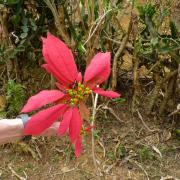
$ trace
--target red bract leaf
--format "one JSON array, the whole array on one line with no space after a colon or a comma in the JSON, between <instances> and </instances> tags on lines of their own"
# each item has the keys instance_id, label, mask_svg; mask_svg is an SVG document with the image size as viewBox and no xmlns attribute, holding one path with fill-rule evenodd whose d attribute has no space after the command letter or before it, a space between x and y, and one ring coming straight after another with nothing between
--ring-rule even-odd
<instances>
[{"instance_id":1,"label":"red bract leaf","mask_svg":"<svg viewBox=\"0 0 180 180\"><path fill-rule=\"evenodd\" d=\"M54 103L59 104L66 104L68 100L69 101L71 98L69 95L65 94L64 97L59 100L58 100Z\"/></svg>"},{"instance_id":2,"label":"red bract leaf","mask_svg":"<svg viewBox=\"0 0 180 180\"><path fill-rule=\"evenodd\" d=\"M45 105L56 101L59 100L65 96L63 93L57 90L44 90L35 95L29 98L28 102L27 103L23 108L21 112L26 113L37 109Z\"/></svg>"},{"instance_id":3,"label":"red bract leaf","mask_svg":"<svg viewBox=\"0 0 180 180\"><path fill-rule=\"evenodd\" d=\"M121 96L120 94L113 91L109 90L106 91L100 88L94 88L93 91L94 92L100 95L111 98L117 98Z\"/></svg>"},{"instance_id":4,"label":"red bract leaf","mask_svg":"<svg viewBox=\"0 0 180 180\"><path fill-rule=\"evenodd\" d=\"M57 80L63 84L63 86L67 87L69 83L70 82L66 79L64 77L61 73L57 72L59 71L57 70L52 66L49 64L45 64L41 66L46 70L46 71L54 76Z\"/></svg>"},{"instance_id":5,"label":"red bract leaf","mask_svg":"<svg viewBox=\"0 0 180 180\"><path fill-rule=\"evenodd\" d=\"M46 129L50 127L58 118L62 116L62 115L65 111L67 107L66 105L57 105L50 108L40 111L36 114L30 118L30 119L27 123L24 129L24 134L27 135L37 135L41 133Z\"/></svg>"},{"instance_id":6,"label":"red bract leaf","mask_svg":"<svg viewBox=\"0 0 180 180\"><path fill-rule=\"evenodd\" d=\"M76 80L78 80L76 81L81 83L82 81L82 76L81 72L79 72Z\"/></svg>"},{"instance_id":7,"label":"red bract leaf","mask_svg":"<svg viewBox=\"0 0 180 180\"><path fill-rule=\"evenodd\" d=\"M63 119L60 124L58 131L58 134L62 136L63 135L66 133L69 128L69 125L72 118L73 108L69 108L71 109L68 109L65 113L63 117Z\"/></svg>"},{"instance_id":8,"label":"red bract leaf","mask_svg":"<svg viewBox=\"0 0 180 180\"><path fill-rule=\"evenodd\" d=\"M42 50L46 63L52 67L54 69L66 79L68 83L72 83L76 80L78 73L76 65L74 61L73 55L70 49L60 40L51 34L49 33L47 36L47 38L43 38L43 50Z\"/></svg>"},{"instance_id":9,"label":"red bract leaf","mask_svg":"<svg viewBox=\"0 0 180 180\"><path fill-rule=\"evenodd\" d=\"M90 132L91 130L92 129L96 127L94 124L93 126L91 125L85 128L86 133L87 132Z\"/></svg>"},{"instance_id":10,"label":"red bract leaf","mask_svg":"<svg viewBox=\"0 0 180 180\"><path fill-rule=\"evenodd\" d=\"M110 60L111 56L109 52L105 53L99 53L95 55L93 59L92 59L90 64L87 68L85 72L84 78L85 84L89 87L95 87L95 86L100 84L106 80L107 80L110 74Z\"/></svg>"},{"instance_id":11,"label":"red bract leaf","mask_svg":"<svg viewBox=\"0 0 180 180\"><path fill-rule=\"evenodd\" d=\"M57 82L55 82L55 84L59 90L60 89L62 91L66 91L66 88L61 84Z\"/></svg>"},{"instance_id":12,"label":"red bract leaf","mask_svg":"<svg viewBox=\"0 0 180 180\"><path fill-rule=\"evenodd\" d=\"M81 153L82 145L81 138L80 135L76 141L75 146L75 153L76 157L79 157Z\"/></svg>"},{"instance_id":13,"label":"red bract leaf","mask_svg":"<svg viewBox=\"0 0 180 180\"><path fill-rule=\"evenodd\" d=\"M80 116L79 111L77 107L73 107L72 112L72 118L70 122L69 131L70 138L72 143L74 143L80 135L80 132L82 124L82 120Z\"/></svg>"},{"instance_id":14,"label":"red bract leaf","mask_svg":"<svg viewBox=\"0 0 180 180\"><path fill-rule=\"evenodd\" d=\"M80 102L79 104L79 108L80 114L82 118L82 119L89 120L90 115L90 111L89 110L84 103L85 102Z\"/></svg>"}]
</instances>

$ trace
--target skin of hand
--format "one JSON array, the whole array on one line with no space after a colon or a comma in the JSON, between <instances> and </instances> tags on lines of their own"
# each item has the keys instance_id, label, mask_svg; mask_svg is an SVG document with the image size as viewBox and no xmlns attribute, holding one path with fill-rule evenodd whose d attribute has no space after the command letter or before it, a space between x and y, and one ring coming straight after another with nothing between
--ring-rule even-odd
<instances>
[{"instance_id":1,"label":"skin of hand","mask_svg":"<svg viewBox=\"0 0 180 180\"><path fill-rule=\"evenodd\" d=\"M15 141L16 140L23 138L24 135L23 134L24 125L23 124L22 119L18 118L14 119L4 119L0 120L0 144L3 144ZM57 135L57 132L60 122L57 122L53 123L51 127L50 127L41 134L38 136L53 136Z\"/></svg>"},{"instance_id":2,"label":"skin of hand","mask_svg":"<svg viewBox=\"0 0 180 180\"><path fill-rule=\"evenodd\" d=\"M59 127L60 123L61 122L54 122L52 125L41 134L38 136L53 136L57 135L57 131Z\"/></svg>"}]
</instances>

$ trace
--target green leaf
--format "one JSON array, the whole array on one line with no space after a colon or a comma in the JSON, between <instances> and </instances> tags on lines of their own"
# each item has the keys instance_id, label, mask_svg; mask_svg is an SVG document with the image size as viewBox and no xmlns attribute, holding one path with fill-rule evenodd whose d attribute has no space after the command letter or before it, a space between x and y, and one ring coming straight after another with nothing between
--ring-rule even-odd
<instances>
[{"instance_id":1,"label":"green leaf","mask_svg":"<svg viewBox=\"0 0 180 180\"><path fill-rule=\"evenodd\" d=\"M175 132L177 135L180 135L180 129L176 129Z\"/></svg>"},{"instance_id":2,"label":"green leaf","mask_svg":"<svg viewBox=\"0 0 180 180\"><path fill-rule=\"evenodd\" d=\"M170 23L170 26L172 38L174 38L174 39L178 38L178 30L174 22L172 20Z\"/></svg>"},{"instance_id":3,"label":"green leaf","mask_svg":"<svg viewBox=\"0 0 180 180\"><path fill-rule=\"evenodd\" d=\"M29 30L30 29L26 26L23 26L21 27L24 33L27 33Z\"/></svg>"},{"instance_id":4,"label":"green leaf","mask_svg":"<svg viewBox=\"0 0 180 180\"><path fill-rule=\"evenodd\" d=\"M78 45L78 49L80 53L86 53L86 50L82 43L79 43Z\"/></svg>"},{"instance_id":5,"label":"green leaf","mask_svg":"<svg viewBox=\"0 0 180 180\"><path fill-rule=\"evenodd\" d=\"M115 98L117 99L112 99L113 102L120 103L125 102L127 100L124 98Z\"/></svg>"},{"instance_id":6,"label":"green leaf","mask_svg":"<svg viewBox=\"0 0 180 180\"><path fill-rule=\"evenodd\" d=\"M22 33L21 33L20 37L22 38L20 39L25 39L27 37L28 33L26 32Z\"/></svg>"},{"instance_id":7,"label":"green leaf","mask_svg":"<svg viewBox=\"0 0 180 180\"><path fill-rule=\"evenodd\" d=\"M145 16L147 16L151 21L156 12L155 6L149 3L146 4L142 6L139 6L137 7L140 15L140 17L144 22L145 20Z\"/></svg>"},{"instance_id":8,"label":"green leaf","mask_svg":"<svg viewBox=\"0 0 180 180\"><path fill-rule=\"evenodd\" d=\"M13 114L19 112L22 107L26 96L24 86L12 80L9 80L6 87L6 92L7 96L6 97L8 105L9 103L8 109L8 113Z\"/></svg>"},{"instance_id":9,"label":"green leaf","mask_svg":"<svg viewBox=\"0 0 180 180\"><path fill-rule=\"evenodd\" d=\"M169 12L166 8L164 11L163 9L162 15L163 17L167 17L169 14Z\"/></svg>"},{"instance_id":10,"label":"green leaf","mask_svg":"<svg viewBox=\"0 0 180 180\"><path fill-rule=\"evenodd\" d=\"M15 27L17 27L18 26L21 19L19 14L16 14L12 16L11 19L12 22Z\"/></svg>"},{"instance_id":11,"label":"green leaf","mask_svg":"<svg viewBox=\"0 0 180 180\"><path fill-rule=\"evenodd\" d=\"M17 4L21 1L19 0L0 0L0 3L4 4L3 3L8 5L12 5Z\"/></svg>"},{"instance_id":12,"label":"green leaf","mask_svg":"<svg viewBox=\"0 0 180 180\"><path fill-rule=\"evenodd\" d=\"M35 31L37 30L37 26L33 20L31 19L30 18L30 23L32 27L30 27L34 30L32 31Z\"/></svg>"},{"instance_id":13,"label":"green leaf","mask_svg":"<svg viewBox=\"0 0 180 180\"><path fill-rule=\"evenodd\" d=\"M0 118L5 118L7 113L8 112L2 111L0 111Z\"/></svg>"},{"instance_id":14,"label":"green leaf","mask_svg":"<svg viewBox=\"0 0 180 180\"><path fill-rule=\"evenodd\" d=\"M150 41L152 46L155 47L158 43L158 38L156 37L154 38L152 38L151 41Z\"/></svg>"},{"instance_id":15,"label":"green leaf","mask_svg":"<svg viewBox=\"0 0 180 180\"><path fill-rule=\"evenodd\" d=\"M117 156L121 158L125 157L126 153L126 149L125 146L120 145L117 150Z\"/></svg>"}]
</instances>

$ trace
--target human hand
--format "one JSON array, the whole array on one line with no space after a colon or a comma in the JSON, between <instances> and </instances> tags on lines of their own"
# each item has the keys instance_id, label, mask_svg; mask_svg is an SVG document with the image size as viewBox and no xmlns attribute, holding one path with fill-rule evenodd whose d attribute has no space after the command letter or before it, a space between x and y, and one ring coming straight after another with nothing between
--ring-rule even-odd
<instances>
[{"instance_id":1,"label":"human hand","mask_svg":"<svg viewBox=\"0 0 180 180\"><path fill-rule=\"evenodd\" d=\"M60 124L60 122L54 122L51 126L39 135L37 136L56 136L57 134L58 129Z\"/></svg>"}]
</instances>

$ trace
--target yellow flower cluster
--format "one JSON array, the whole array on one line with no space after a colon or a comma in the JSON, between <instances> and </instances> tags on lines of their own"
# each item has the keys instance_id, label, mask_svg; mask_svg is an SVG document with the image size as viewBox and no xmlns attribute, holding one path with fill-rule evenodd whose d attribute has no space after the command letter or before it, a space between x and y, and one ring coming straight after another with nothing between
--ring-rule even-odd
<instances>
[{"instance_id":1,"label":"yellow flower cluster","mask_svg":"<svg viewBox=\"0 0 180 180\"><path fill-rule=\"evenodd\" d=\"M68 94L69 94L71 98L70 103L72 106L76 105L81 101L88 95L93 91L89 88L84 86L83 84L79 83L78 83L76 87L73 89L68 89Z\"/></svg>"}]
</instances>

